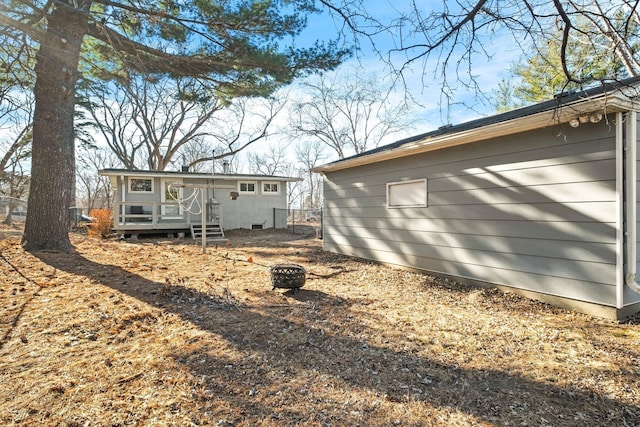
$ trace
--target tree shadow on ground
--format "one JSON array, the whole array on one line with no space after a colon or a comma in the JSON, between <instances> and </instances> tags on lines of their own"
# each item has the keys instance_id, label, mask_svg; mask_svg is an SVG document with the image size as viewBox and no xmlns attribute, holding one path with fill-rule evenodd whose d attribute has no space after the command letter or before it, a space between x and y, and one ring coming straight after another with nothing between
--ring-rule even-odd
<instances>
[{"instance_id":1,"label":"tree shadow on ground","mask_svg":"<svg viewBox=\"0 0 640 427\"><path fill-rule=\"evenodd\" d=\"M77 254L64 255L47 253L35 253L44 263L63 271L84 276L94 281L164 311L171 312L200 329L217 335L242 354L248 355L244 361L224 360L210 355L206 344L188 346L174 353L172 357L195 374L208 378L208 391L199 398L219 401L232 406L238 415L232 423L245 422L244 415L249 407L256 420L271 419L292 425L312 418L319 423L330 409L338 407L345 402L319 402L312 397L324 381L339 384L347 390L367 389L389 403L411 402L465 413L492 425L519 425L526 420L536 425L593 426L637 425L640 415L640 407L585 390L532 381L521 375L501 370L498 365L492 370L460 368L454 361L447 363L419 355L410 346L403 351L372 345L362 338L376 333L348 312L351 308L335 297L321 292L305 290L289 296L303 302L314 300L314 311L306 309L294 314L292 307L241 307L235 318L245 327L229 329L220 320L221 315L198 316L198 309L182 310L173 301L176 295L189 302L191 307L202 306L211 311L211 295L193 289L181 284L159 283L134 275L118 266L98 264ZM333 415L331 422L341 425L368 425L366 416L379 416L379 407L373 402L362 402L358 413L343 410ZM342 333L339 326L325 330L310 319L330 322L340 310L344 313L362 334L355 336ZM237 381L230 383L222 373L231 370L238 371ZM261 389L279 389L273 396L260 395ZM298 400L298 405L285 403L286 396ZM639 379L636 372L631 380L637 383ZM283 406L276 407L279 398ZM131 277L124 282L121 277Z\"/></svg>"}]
</instances>

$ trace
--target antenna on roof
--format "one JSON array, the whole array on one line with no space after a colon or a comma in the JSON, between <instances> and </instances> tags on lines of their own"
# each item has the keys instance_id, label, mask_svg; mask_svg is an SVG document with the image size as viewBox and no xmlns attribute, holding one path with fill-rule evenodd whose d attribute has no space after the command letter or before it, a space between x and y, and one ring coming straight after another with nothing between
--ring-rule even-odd
<instances>
[{"instance_id":1,"label":"antenna on roof","mask_svg":"<svg viewBox=\"0 0 640 427\"><path fill-rule=\"evenodd\" d=\"M215 199L215 149L213 149L212 152L212 167L213 183L213 187L212 191L213 193L213 199Z\"/></svg>"}]
</instances>

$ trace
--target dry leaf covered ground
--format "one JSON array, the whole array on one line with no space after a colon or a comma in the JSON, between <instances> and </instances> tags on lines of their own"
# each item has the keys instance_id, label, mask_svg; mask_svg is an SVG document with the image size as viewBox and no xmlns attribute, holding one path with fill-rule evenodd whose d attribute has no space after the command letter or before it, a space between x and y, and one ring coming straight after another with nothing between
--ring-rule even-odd
<instances>
[{"instance_id":1,"label":"dry leaf covered ground","mask_svg":"<svg viewBox=\"0 0 640 427\"><path fill-rule=\"evenodd\" d=\"M323 426L640 426L640 326L637 321L621 324L558 309L494 290L470 288L438 279L323 252L320 240L282 232L230 233L231 246L210 247L206 254L189 240L142 239L137 242L95 239L74 233L75 254L25 253L19 245L19 231L5 228L0 241L2 285L0 291L0 425L64 426L285 426L296 425ZM307 283L298 293L271 288L269 265L294 262L307 268Z\"/></svg>"}]
</instances>

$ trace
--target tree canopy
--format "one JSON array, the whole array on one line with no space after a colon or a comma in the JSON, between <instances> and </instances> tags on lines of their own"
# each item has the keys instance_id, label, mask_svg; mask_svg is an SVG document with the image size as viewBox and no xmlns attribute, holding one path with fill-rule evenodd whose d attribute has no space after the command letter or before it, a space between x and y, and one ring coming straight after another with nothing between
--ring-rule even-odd
<instances>
[{"instance_id":1,"label":"tree canopy","mask_svg":"<svg viewBox=\"0 0 640 427\"><path fill-rule=\"evenodd\" d=\"M592 52L583 48L590 44L581 34L581 40L575 40L571 45L571 50L566 52L566 62L576 71L577 79L569 80L563 71L560 45L561 37L559 33L557 38L552 38L545 43L538 43L538 49L531 52L519 62L515 63L512 69L512 79L502 79L494 93L494 105L499 112L550 99L560 93L584 88L602 80L622 78L627 75L622 62L615 56L602 51L600 56L592 56ZM634 54L638 49L634 46Z\"/></svg>"},{"instance_id":2,"label":"tree canopy","mask_svg":"<svg viewBox=\"0 0 640 427\"><path fill-rule=\"evenodd\" d=\"M316 79L304 81L301 86L301 95L293 101L292 118L289 132L295 137L320 141L335 152L340 159L347 155L361 153L368 149L377 147L384 139L411 127L412 123L409 105L405 102L394 103L389 96L389 86L380 78L366 74L365 70L360 68L351 70L345 75L336 75L332 78L323 74Z\"/></svg>"},{"instance_id":3,"label":"tree canopy","mask_svg":"<svg viewBox=\"0 0 640 427\"><path fill-rule=\"evenodd\" d=\"M23 243L27 249L69 249L66 211L73 196L74 146L74 110L76 102L76 84L79 74L123 84L131 73L179 78L188 77L207 83L224 101L239 96L263 96L307 73L334 68L351 53L334 39L296 47L309 18L322 9L331 13L343 24L341 36L350 34L355 42L370 40L374 49L401 76L413 69L422 67L423 84L438 83L445 98L458 88L482 90L478 83L477 64L493 60L503 53L505 44L519 47L524 52L548 52L547 59L556 56L568 84L582 85L595 80L610 80L620 78L619 67L605 68L602 74L584 73L584 63L571 61L571 52L580 51L582 57L620 65L625 76L637 76L640 72L640 62L636 47L640 41L640 0L553 0L466 0L428 4L414 2L388 10L384 14L373 13L380 3L361 0L159 0L55 0L5 0L0 6L0 34L15 51L15 59L4 64L6 75L18 75L18 69L35 76L31 193ZM36 63L30 62L37 48Z\"/></svg>"},{"instance_id":4,"label":"tree canopy","mask_svg":"<svg viewBox=\"0 0 640 427\"><path fill-rule=\"evenodd\" d=\"M579 86L596 81L617 80L620 76L619 72L596 75L583 72L582 63L572 61L571 52L581 51L583 57L621 64L625 76L636 76L640 74L640 61L636 47L640 39L640 33L637 29L640 22L640 0L568 0L564 1L522 0L461 0L453 2L413 2L396 6L397 12L374 19L366 10L369 4L363 1L342 0L339 5L334 5L334 13L348 23L344 30L357 33L361 40L368 40L379 55L401 78L415 75L416 69L422 70L422 83L426 86L438 85L444 98L451 99L456 91L485 93L488 88L480 83L481 65L504 60L505 54L520 51L528 56L533 52L549 52L558 59L558 66L567 81Z\"/></svg>"},{"instance_id":5,"label":"tree canopy","mask_svg":"<svg viewBox=\"0 0 640 427\"><path fill-rule=\"evenodd\" d=\"M571 53L580 50L587 56L598 58L615 56L630 75L634 76L640 73L640 64L634 53L634 47L640 36L635 29L640 18L637 1L570 0L549 2L536 0L513 1L507 0L497 1L477 0L443 4L443 10L425 11L416 5L402 21L397 21L398 25L408 25L414 32L413 41L406 41L395 50L406 53L407 62L415 62L429 55L438 54L446 68L449 59L460 58L469 62L479 55L491 52L488 45L497 34L509 35L524 51L543 50L548 43L557 40L553 50L568 81L579 83L592 76L582 73L581 63L571 61ZM612 74L601 77L616 78ZM420 42L415 41L418 34Z\"/></svg>"},{"instance_id":6,"label":"tree canopy","mask_svg":"<svg viewBox=\"0 0 640 427\"><path fill-rule=\"evenodd\" d=\"M173 76L196 76L205 79L230 96L264 94L310 70L334 68L349 51L337 47L335 41L317 42L311 46L296 49L290 42L305 29L307 14L319 12L311 0L289 1L285 0L252 2L236 1L221 2L213 0L155 1L148 0L116 2L108 0L95 0L46 2L35 0L11 0L0 7L0 23L5 33L13 33L17 39L27 35L35 43L43 43L46 39L51 17L63 9L67 15L76 17L83 26L79 29L88 38L84 41L83 58L85 70L92 69L95 76L126 76L129 70L145 73L163 73ZM59 38L62 50L69 41Z\"/></svg>"},{"instance_id":7,"label":"tree canopy","mask_svg":"<svg viewBox=\"0 0 640 427\"><path fill-rule=\"evenodd\" d=\"M130 70L146 75L158 74L176 78L188 76L203 81L216 90L221 98L231 99L238 96L262 96L306 73L334 68L349 54L349 50L339 47L335 41L317 41L309 46L296 47L294 43L305 27L308 15L318 12L313 0L230 1L200 0L142 0L138 1L84 0L10 0L0 4L0 33L20 45L37 47L34 90L36 106L33 123L32 182L23 244L27 250L47 249L69 250L71 246L68 237L68 209L74 196L73 187L75 165L74 140L74 117L76 82L80 72L93 78L110 79L116 83L127 76Z\"/></svg>"}]
</instances>

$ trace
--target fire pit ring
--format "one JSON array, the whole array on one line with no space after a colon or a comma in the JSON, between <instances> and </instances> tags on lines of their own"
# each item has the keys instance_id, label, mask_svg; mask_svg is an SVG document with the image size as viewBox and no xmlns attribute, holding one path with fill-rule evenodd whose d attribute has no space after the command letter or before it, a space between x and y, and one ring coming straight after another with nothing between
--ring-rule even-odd
<instances>
[{"instance_id":1,"label":"fire pit ring","mask_svg":"<svg viewBox=\"0 0 640 427\"><path fill-rule=\"evenodd\" d=\"M271 282L273 286L273 289L280 288L292 289L294 292L305 284L305 277L306 271L302 266L295 264L279 264L271 267Z\"/></svg>"}]
</instances>

